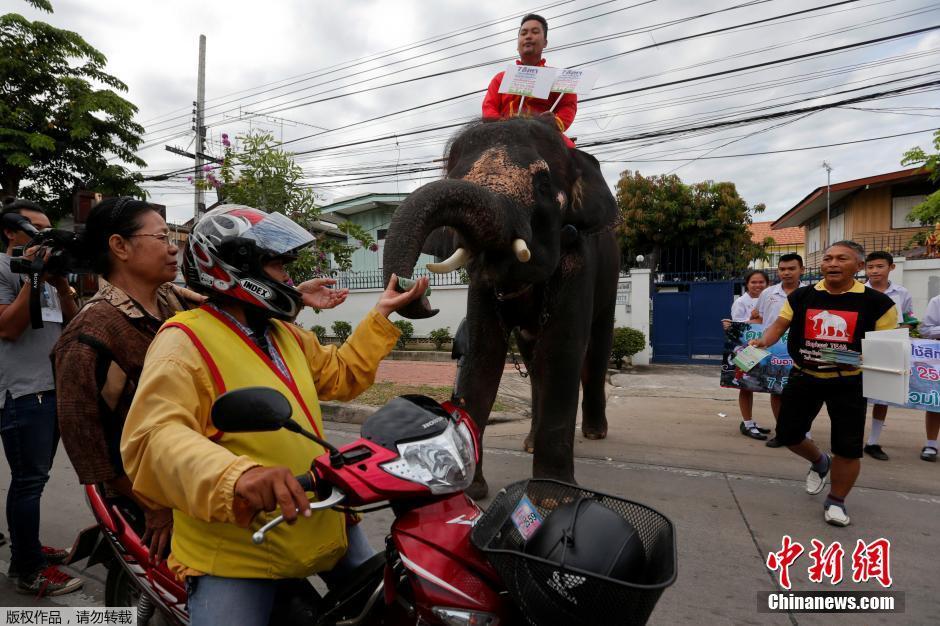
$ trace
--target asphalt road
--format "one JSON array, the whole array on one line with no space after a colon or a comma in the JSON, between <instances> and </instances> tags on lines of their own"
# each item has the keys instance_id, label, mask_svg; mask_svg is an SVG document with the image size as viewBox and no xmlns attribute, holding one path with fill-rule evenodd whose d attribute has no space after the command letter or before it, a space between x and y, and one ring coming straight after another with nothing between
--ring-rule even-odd
<instances>
[{"instance_id":1,"label":"asphalt road","mask_svg":"<svg viewBox=\"0 0 940 626\"><path fill-rule=\"evenodd\" d=\"M892 409L882 442L893 458L887 463L864 459L861 481L848 502L853 525L842 530L823 523L822 496L809 496L803 491L804 463L786 450L770 450L737 434L735 393L715 388L710 371L697 372L686 369L638 377L612 390L609 405L610 435L605 441L576 441L576 473L580 484L645 503L670 516L677 528L680 575L675 585L663 594L650 624L706 623L711 624L903 624L936 623L940 602L936 588L940 547L940 465L917 460L923 430L922 413ZM804 544L808 553L813 537L827 544L838 540L847 552L844 561L846 581L836 587L808 582L806 554L790 571L794 590L880 590L877 582L851 583L851 554L857 539L869 542L883 536L891 541L892 591L904 592L904 614L859 614L758 613L758 593L777 589L776 578L764 565L769 552L780 550L784 534ZM69 545L79 530L93 521L65 454L61 449L43 503L42 541L55 546ZM519 449L529 423L518 421L491 425L486 434L485 469L493 491L530 473L531 457ZM56 605L89 606L102 604L104 572L100 566L80 573L87 581L81 593L39 600L17 594L0 574L0 606ZM374 546L381 546L391 520L388 511L367 515L364 526ZM327 435L338 442L349 441L357 430L357 425L327 423ZM823 417L813 431L817 441L828 442L828 421ZM757 414L766 423L771 420L764 401L758 400ZM0 547L0 572L5 572L9 551ZM0 466L0 486L8 483L8 469Z\"/></svg>"}]
</instances>

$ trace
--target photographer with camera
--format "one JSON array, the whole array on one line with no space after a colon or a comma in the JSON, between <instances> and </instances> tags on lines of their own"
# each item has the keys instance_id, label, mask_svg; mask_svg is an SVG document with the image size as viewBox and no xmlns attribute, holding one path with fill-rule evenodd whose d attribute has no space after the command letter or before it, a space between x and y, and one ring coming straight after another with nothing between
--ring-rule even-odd
<instances>
[{"instance_id":1,"label":"photographer with camera","mask_svg":"<svg viewBox=\"0 0 940 626\"><path fill-rule=\"evenodd\" d=\"M11 546L10 578L17 578L17 591L37 595L59 595L80 589L82 581L67 575L55 566L67 558L67 551L42 546L39 539L40 515L40 499L52 465L59 438L57 422L55 389L50 353L64 326L78 311L65 275L41 273L36 287L22 275L11 270L11 257L20 256L35 266L47 260L52 252L27 246L33 241L35 232L50 228L50 222L41 206L25 200L15 200L4 205L0 235L6 251L0 257L0 419L0 434L5 454L11 470L11 478L6 507ZM31 325L30 302L37 287L43 325L39 329Z\"/></svg>"}]
</instances>

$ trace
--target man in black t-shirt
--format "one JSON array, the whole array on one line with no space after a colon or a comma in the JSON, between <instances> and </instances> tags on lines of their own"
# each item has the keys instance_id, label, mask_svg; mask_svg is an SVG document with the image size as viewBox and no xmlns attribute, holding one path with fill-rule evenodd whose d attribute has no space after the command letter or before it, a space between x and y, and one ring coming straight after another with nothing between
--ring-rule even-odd
<instances>
[{"instance_id":1,"label":"man in black t-shirt","mask_svg":"<svg viewBox=\"0 0 940 626\"><path fill-rule=\"evenodd\" d=\"M891 298L855 280L854 275L864 267L864 250L855 242L839 241L826 248L822 262L823 280L815 285L797 289L790 294L778 317L752 345L763 348L774 344L789 327L788 351L795 362L782 396L782 404L777 429L778 440L812 464L806 479L806 491L814 495L822 492L831 475L832 485L824 505L824 521L837 526L847 526L850 522L844 501L859 475L863 446L867 404L862 394L861 370L856 367L832 364L821 359L820 349L861 351L861 341L867 331L894 329L897 325L897 311ZM804 437L825 401L831 422L831 456L820 451L812 440Z\"/></svg>"}]
</instances>

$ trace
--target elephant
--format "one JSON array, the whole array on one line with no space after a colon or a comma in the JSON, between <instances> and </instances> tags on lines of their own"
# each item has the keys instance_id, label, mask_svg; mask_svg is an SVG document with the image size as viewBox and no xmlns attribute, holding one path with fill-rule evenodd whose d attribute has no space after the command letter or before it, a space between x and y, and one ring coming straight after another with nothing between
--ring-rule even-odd
<instances>
[{"instance_id":1,"label":"elephant","mask_svg":"<svg viewBox=\"0 0 940 626\"><path fill-rule=\"evenodd\" d=\"M412 277L416 260L422 251L442 256L454 252L446 261L427 265L431 271L448 272L464 266L470 278L466 318L470 346L458 375L459 400L477 425L482 437L503 375L512 330L532 383L532 425L525 445L534 447L533 476L574 483L574 439L579 392L583 387L582 432L588 440L607 437L605 381L611 351L620 255L614 230L618 223L619 209L602 175L598 161L586 152L566 146L555 126L542 119L517 117L499 121L475 121L462 128L450 141L445 156L445 178L428 183L411 193L395 212L386 235L383 262L384 277ZM437 314L426 296L397 312L406 318L421 319ZM485 497L488 489L480 463L468 494L475 498Z\"/></svg>"}]
</instances>

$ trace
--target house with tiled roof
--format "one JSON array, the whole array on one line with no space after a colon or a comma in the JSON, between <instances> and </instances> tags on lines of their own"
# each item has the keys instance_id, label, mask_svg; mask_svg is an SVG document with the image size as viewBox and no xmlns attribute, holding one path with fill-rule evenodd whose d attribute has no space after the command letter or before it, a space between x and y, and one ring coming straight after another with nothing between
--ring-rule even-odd
<instances>
[{"instance_id":1,"label":"house with tiled roof","mask_svg":"<svg viewBox=\"0 0 940 626\"><path fill-rule=\"evenodd\" d=\"M772 224L772 233L798 228L804 231L807 267L817 266L828 243L849 238L861 244L867 251L884 250L909 259L927 256L927 247L918 244L917 237L924 237L930 229L926 226L908 220L911 210L937 189L937 184L930 181L928 172L923 168L913 168L835 183L830 186L817 187Z\"/></svg>"},{"instance_id":2,"label":"house with tiled roof","mask_svg":"<svg viewBox=\"0 0 940 626\"><path fill-rule=\"evenodd\" d=\"M763 245L767 255L765 258L751 262L750 267L757 269L772 269L776 267L781 255L789 253L795 253L805 256L805 237L803 228L795 227L772 230L773 221L764 221L751 223L749 227L752 242Z\"/></svg>"}]
</instances>

